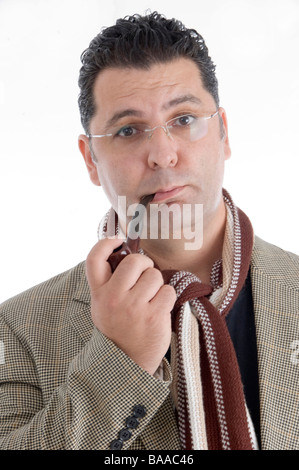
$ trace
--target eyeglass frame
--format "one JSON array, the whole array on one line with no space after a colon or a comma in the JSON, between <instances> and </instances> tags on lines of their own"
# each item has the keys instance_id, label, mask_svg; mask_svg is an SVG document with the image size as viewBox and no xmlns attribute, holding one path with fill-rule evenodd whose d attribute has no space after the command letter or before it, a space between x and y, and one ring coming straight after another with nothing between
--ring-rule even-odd
<instances>
[{"instance_id":1,"label":"eyeglass frame","mask_svg":"<svg viewBox=\"0 0 299 470\"><path fill-rule=\"evenodd\" d=\"M168 137L172 138L173 140L173 137L170 131L171 127L168 127L168 123L177 119L187 116L191 115L189 114L183 114L169 120L164 123L164 125L158 125L152 128L146 129L145 128L142 132L146 133L147 132L152 132L150 133L152 134L148 135L148 139L150 139L157 128L162 128ZM90 138L95 137L93 138L113 137L114 133L109 133L100 135L94 134L87 134L87 137ZM205 120L209 120L216 116L219 112L219 107L214 113L208 116L197 116L201 119ZM121 127L125 127L127 126L123 126ZM129 123L128 126L130 125Z\"/></svg>"}]
</instances>

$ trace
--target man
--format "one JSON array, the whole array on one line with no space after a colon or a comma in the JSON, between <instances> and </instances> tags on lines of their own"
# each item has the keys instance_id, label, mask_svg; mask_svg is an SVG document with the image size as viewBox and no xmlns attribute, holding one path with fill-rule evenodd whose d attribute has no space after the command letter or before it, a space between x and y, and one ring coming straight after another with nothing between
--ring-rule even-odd
<instances>
[{"instance_id":1,"label":"man","mask_svg":"<svg viewBox=\"0 0 299 470\"><path fill-rule=\"evenodd\" d=\"M299 259L253 236L252 224L222 187L225 161L230 155L226 114L219 101L215 69L201 35L177 22L154 13L144 17L136 16L117 21L116 25L102 31L83 54L79 83L81 90L79 101L82 122L86 135L79 136L79 146L93 184L102 185L112 207L102 224L100 240L91 251L86 262L6 302L1 308L1 340L4 352L1 368L0 447L6 449L298 449L298 364L295 347L298 342L298 297ZM121 243L117 233L127 231L129 208L149 195L154 197L146 209L148 226L137 253L126 255L113 271L108 260ZM162 220L158 225L158 237L150 237L153 209L158 204L168 216L174 206L179 209L170 226L182 236L162 237ZM187 250L190 232L195 237L202 230L202 245ZM179 216L187 206L193 208L187 221ZM125 211L119 210L119 196L125 197ZM198 207L202 208L201 217L195 215Z\"/></svg>"}]
</instances>

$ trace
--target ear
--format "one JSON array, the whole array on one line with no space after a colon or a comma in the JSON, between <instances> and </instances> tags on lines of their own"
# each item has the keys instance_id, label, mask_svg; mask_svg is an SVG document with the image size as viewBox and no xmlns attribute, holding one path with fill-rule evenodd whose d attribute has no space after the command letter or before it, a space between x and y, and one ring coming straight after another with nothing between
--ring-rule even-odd
<instances>
[{"instance_id":1,"label":"ear","mask_svg":"<svg viewBox=\"0 0 299 470\"><path fill-rule=\"evenodd\" d=\"M231 155L231 150L229 142L228 133L228 128L226 112L225 112L224 108L220 107L219 110L219 115L222 121L222 139L224 147L224 150L225 160L229 159Z\"/></svg>"},{"instance_id":2,"label":"ear","mask_svg":"<svg viewBox=\"0 0 299 470\"><path fill-rule=\"evenodd\" d=\"M91 180L95 185L100 186L101 184L99 180L96 163L94 162L92 154L90 147L89 140L87 136L83 134L81 134L78 138L78 145L81 153L83 157Z\"/></svg>"}]
</instances>

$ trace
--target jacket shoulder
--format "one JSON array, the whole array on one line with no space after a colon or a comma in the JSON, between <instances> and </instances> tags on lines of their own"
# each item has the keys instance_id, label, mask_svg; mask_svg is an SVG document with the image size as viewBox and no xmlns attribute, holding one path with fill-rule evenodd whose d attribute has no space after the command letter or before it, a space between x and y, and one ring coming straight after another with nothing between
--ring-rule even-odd
<instances>
[{"instance_id":1,"label":"jacket shoulder","mask_svg":"<svg viewBox=\"0 0 299 470\"><path fill-rule=\"evenodd\" d=\"M252 269L257 270L266 276L272 277L276 281L287 285L291 288L299 289L299 256L291 252L283 250L277 246L267 242L256 236L255 238L251 262Z\"/></svg>"}]
</instances>

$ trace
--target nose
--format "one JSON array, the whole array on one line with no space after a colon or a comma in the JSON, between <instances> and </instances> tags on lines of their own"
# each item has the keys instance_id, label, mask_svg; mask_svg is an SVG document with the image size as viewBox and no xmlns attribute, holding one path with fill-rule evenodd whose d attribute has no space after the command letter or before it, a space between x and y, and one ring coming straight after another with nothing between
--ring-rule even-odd
<instances>
[{"instance_id":1,"label":"nose","mask_svg":"<svg viewBox=\"0 0 299 470\"><path fill-rule=\"evenodd\" d=\"M147 142L148 150L148 164L150 168L155 169L160 168L175 167L177 163L178 159L176 144L168 129L163 126L158 126L152 130L152 131Z\"/></svg>"}]
</instances>

